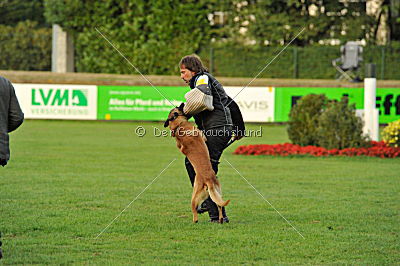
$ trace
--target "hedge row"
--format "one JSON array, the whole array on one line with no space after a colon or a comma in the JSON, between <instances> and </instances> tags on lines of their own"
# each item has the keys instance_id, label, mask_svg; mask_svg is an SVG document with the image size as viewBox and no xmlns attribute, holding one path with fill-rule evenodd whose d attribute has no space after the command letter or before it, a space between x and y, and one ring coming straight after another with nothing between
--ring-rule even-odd
<instances>
[{"instance_id":1,"label":"hedge row","mask_svg":"<svg viewBox=\"0 0 400 266\"><path fill-rule=\"evenodd\" d=\"M41 28L37 27L37 22L27 21L19 22L15 27L3 25L0 24L0 69L7 70L26 70L49 71L51 68L51 51L52 47L51 43L52 37L52 32L50 28Z\"/></svg>"},{"instance_id":2,"label":"hedge row","mask_svg":"<svg viewBox=\"0 0 400 266\"><path fill-rule=\"evenodd\" d=\"M269 62L270 64L259 76L265 78L290 78L313 79L334 79L337 74L331 63L333 59L340 57L339 46L319 46L297 47L290 46L284 51L271 63L272 59L281 51L283 47L234 47L230 45L215 47L203 47L200 54L206 65L210 66L212 73L217 76L236 77L255 77ZM51 28L39 28L35 22L26 21L18 23L15 27L0 25L0 69L9 70L38 70L49 71L51 67ZM86 40L87 35L77 35L76 39L75 64L77 71L90 72L117 73L133 73L132 69L113 49L105 49L106 45L94 32L91 41ZM364 48L363 58L365 63L374 62L377 66L377 78L382 79L400 79L400 44L390 46L369 46ZM175 67L178 74L177 63L181 59L173 55L165 57L169 62L164 62L163 66L167 65L171 68L157 68L157 53L162 53L163 49L154 49L154 55L146 55L154 60L152 67L144 67L143 63L149 63L143 58L135 60L127 55L145 74L171 74ZM97 62L99 57L103 57L107 56L100 62L107 61L117 62L118 67L109 68L109 64L94 64L93 60ZM88 52L87 43L95 44L90 47L92 51L90 57L84 55ZM361 78L364 72L364 66L359 71Z\"/></svg>"},{"instance_id":3,"label":"hedge row","mask_svg":"<svg viewBox=\"0 0 400 266\"><path fill-rule=\"evenodd\" d=\"M281 51L283 47L264 47L260 48L248 47L241 48L228 46L224 47L216 47L204 49L200 55L211 68L215 76L238 77L253 77L259 73L269 62L270 64L259 76L263 78L290 78L313 79L333 79L337 77L337 72L332 65L332 60L340 57L340 46L325 46L289 47L273 60L276 55ZM400 79L400 45L394 45L392 46L370 46L364 47L363 55L364 63L358 72L362 78L365 72L364 68L366 63L376 63L377 78L382 79Z\"/></svg>"}]
</instances>

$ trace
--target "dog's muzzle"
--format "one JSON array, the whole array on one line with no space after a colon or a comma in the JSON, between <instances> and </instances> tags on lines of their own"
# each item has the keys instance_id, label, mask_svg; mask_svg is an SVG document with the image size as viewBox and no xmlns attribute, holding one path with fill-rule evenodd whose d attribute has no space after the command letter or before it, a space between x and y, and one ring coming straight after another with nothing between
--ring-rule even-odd
<instances>
[{"instance_id":1,"label":"dog's muzzle","mask_svg":"<svg viewBox=\"0 0 400 266\"><path fill-rule=\"evenodd\" d=\"M189 117L183 114L184 115L180 115L178 112L174 112L174 116L170 118L167 119L164 124L164 127L168 127L170 121L174 121L177 117L182 116L186 117L187 118Z\"/></svg>"},{"instance_id":2,"label":"dog's muzzle","mask_svg":"<svg viewBox=\"0 0 400 266\"><path fill-rule=\"evenodd\" d=\"M176 112L174 112L174 115L170 118L167 119L164 124L164 127L168 127L170 121L173 121L180 115Z\"/></svg>"}]
</instances>

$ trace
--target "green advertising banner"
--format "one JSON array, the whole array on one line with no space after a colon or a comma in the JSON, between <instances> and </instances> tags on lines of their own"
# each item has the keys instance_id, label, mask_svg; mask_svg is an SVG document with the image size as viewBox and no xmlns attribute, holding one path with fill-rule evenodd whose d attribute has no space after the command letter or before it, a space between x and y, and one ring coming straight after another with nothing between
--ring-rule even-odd
<instances>
[{"instance_id":1,"label":"green advertising banner","mask_svg":"<svg viewBox=\"0 0 400 266\"><path fill-rule=\"evenodd\" d=\"M379 109L379 123L389 123L400 119L400 88L377 88L376 99L376 108Z\"/></svg>"},{"instance_id":2,"label":"green advertising banner","mask_svg":"<svg viewBox=\"0 0 400 266\"><path fill-rule=\"evenodd\" d=\"M275 88L275 122L284 122L288 121L288 117L292 106L303 96L310 94L324 94L329 98L338 100L342 97L345 96L349 97L349 102L356 104L356 109L363 109L364 105L364 88L284 88ZM379 109L380 116L379 117L379 123L388 123L400 119L400 88L377 88L376 104L376 108Z\"/></svg>"},{"instance_id":3,"label":"green advertising banner","mask_svg":"<svg viewBox=\"0 0 400 266\"><path fill-rule=\"evenodd\" d=\"M166 119L167 114L173 107L169 101L175 106L179 105L184 99L185 93L189 91L189 87L173 87L169 86L157 87L160 92L167 97L168 101L154 88L149 86L98 86L98 99L97 120L150 120L158 121ZM324 94L329 98L338 100L344 96L348 97L350 103L356 104L356 109L363 109L364 101L363 88L329 88L279 87L275 89L275 111L274 122L286 122L291 108L302 96L309 94ZM379 123L388 123L400 119L400 88L377 88L376 107L380 114Z\"/></svg>"},{"instance_id":4,"label":"green advertising banner","mask_svg":"<svg viewBox=\"0 0 400 266\"><path fill-rule=\"evenodd\" d=\"M189 87L176 87L168 86L155 88L148 86L98 86L98 105L97 120L154 120L158 121L166 119L169 112L173 107L179 105L184 99L185 93L189 91ZM167 100L159 93L161 93L169 100ZM169 102L170 100L173 105Z\"/></svg>"}]
</instances>

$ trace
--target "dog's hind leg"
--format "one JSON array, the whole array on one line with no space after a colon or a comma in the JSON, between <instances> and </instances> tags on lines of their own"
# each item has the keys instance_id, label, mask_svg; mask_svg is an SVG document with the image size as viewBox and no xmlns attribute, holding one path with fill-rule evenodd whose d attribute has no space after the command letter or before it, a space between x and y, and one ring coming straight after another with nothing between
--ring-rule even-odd
<instances>
[{"instance_id":1,"label":"dog's hind leg","mask_svg":"<svg viewBox=\"0 0 400 266\"><path fill-rule=\"evenodd\" d=\"M219 223L221 223L222 224L224 220L223 218L222 207L218 205L217 205L219 213ZM217 182L217 183L215 187L216 191L222 196L222 192L221 187L218 181Z\"/></svg>"},{"instance_id":2,"label":"dog's hind leg","mask_svg":"<svg viewBox=\"0 0 400 266\"><path fill-rule=\"evenodd\" d=\"M196 181L197 180L195 180L193 188L192 198L191 202L191 206L193 215L193 223L197 223L198 221L198 214L197 209L200 203L199 202L199 194L201 193L201 189L202 189Z\"/></svg>"},{"instance_id":3,"label":"dog's hind leg","mask_svg":"<svg viewBox=\"0 0 400 266\"><path fill-rule=\"evenodd\" d=\"M222 208L221 206L217 205L219 214L219 223L223 224L221 223L223 223L223 219Z\"/></svg>"},{"instance_id":4,"label":"dog's hind leg","mask_svg":"<svg viewBox=\"0 0 400 266\"><path fill-rule=\"evenodd\" d=\"M192 206L193 219L193 223L197 223L198 221L198 217L197 206L198 206L195 201L196 200L192 199L191 208Z\"/></svg>"},{"instance_id":5,"label":"dog's hind leg","mask_svg":"<svg viewBox=\"0 0 400 266\"><path fill-rule=\"evenodd\" d=\"M191 204L193 215L193 222L196 223L198 222L198 212L197 210L199 206L209 195L207 191L206 192L205 187L200 187L196 182L193 189L192 200Z\"/></svg>"}]
</instances>

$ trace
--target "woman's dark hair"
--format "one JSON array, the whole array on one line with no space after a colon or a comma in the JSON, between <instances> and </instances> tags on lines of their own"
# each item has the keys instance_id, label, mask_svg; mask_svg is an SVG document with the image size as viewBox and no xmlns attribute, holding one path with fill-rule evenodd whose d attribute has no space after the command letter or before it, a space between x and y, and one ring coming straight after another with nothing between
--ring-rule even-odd
<instances>
[{"instance_id":1,"label":"woman's dark hair","mask_svg":"<svg viewBox=\"0 0 400 266\"><path fill-rule=\"evenodd\" d=\"M183 65L189 70L195 72L195 73L204 72L208 72L207 68L203 66L203 64L201 60L197 55L193 54L192 55L188 55L183 57L180 61L179 63L179 67L181 67Z\"/></svg>"}]
</instances>

